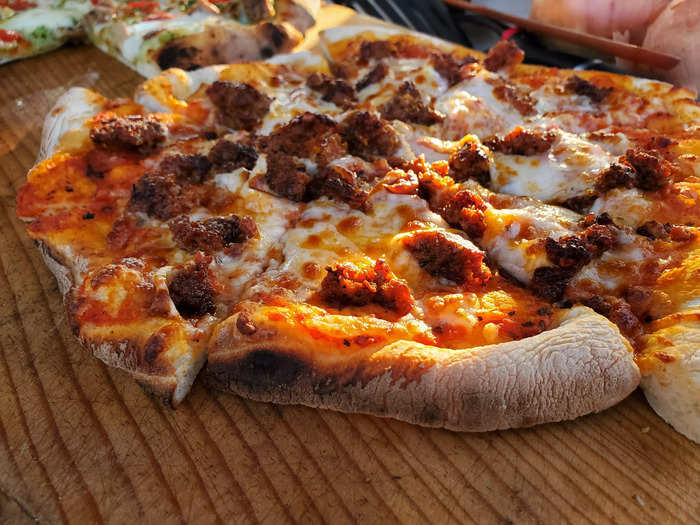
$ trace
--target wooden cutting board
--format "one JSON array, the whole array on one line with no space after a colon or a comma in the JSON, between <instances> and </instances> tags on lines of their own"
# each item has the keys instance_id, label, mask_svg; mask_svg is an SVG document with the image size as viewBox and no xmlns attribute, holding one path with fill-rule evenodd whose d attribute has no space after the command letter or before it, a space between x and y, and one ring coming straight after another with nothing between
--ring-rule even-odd
<instances>
[{"instance_id":1,"label":"wooden cutting board","mask_svg":"<svg viewBox=\"0 0 700 525\"><path fill-rule=\"evenodd\" d=\"M58 288L15 214L15 196L37 154L43 117L67 86L87 86L109 97L128 97L142 78L95 48L67 47L54 53L0 67L0 491L0 523L60 522L89 523L222 523L353 522L518 523L689 523L700 520L700 449L660 420L637 392L609 411L570 422L520 430L472 434L426 429L391 420L297 407L257 403L206 390L198 384L178 410L167 409L143 393L126 374L109 369L78 346L67 325ZM329 25L347 20L352 14L335 8L324 19Z\"/></svg>"}]
</instances>

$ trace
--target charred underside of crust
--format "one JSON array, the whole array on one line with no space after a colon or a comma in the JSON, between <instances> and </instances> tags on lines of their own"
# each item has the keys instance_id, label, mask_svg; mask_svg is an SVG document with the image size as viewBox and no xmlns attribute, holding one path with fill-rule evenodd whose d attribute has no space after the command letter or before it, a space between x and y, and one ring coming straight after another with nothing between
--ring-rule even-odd
<instances>
[{"instance_id":1,"label":"charred underside of crust","mask_svg":"<svg viewBox=\"0 0 700 525\"><path fill-rule=\"evenodd\" d=\"M630 348L613 325L588 309L581 307L558 328L523 340L469 350L436 350L436 363L417 374L396 373L402 366L406 353L428 347L406 341L395 343L380 351L387 365L380 375L365 375L363 363L348 362L340 372L329 372L314 364L302 351L280 350L267 345L243 350L222 351L214 348L202 376L209 386L255 400L285 404L301 404L315 407L394 418L421 425L463 431L483 431L530 426L542 423L571 419L608 408L624 398L638 386L640 376Z\"/></svg>"}]
</instances>

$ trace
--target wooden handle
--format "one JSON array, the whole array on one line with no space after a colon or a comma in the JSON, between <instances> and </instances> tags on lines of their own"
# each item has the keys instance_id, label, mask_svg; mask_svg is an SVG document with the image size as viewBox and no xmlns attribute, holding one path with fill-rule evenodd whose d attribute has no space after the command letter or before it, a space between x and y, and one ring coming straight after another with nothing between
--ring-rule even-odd
<instances>
[{"instance_id":1,"label":"wooden handle","mask_svg":"<svg viewBox=\"0 0 700 525\"><path fill-rule=\"evenodd\" d=\"M512 23L526 30L558 38L565 41L637 63L643 64L655 68L666 70L673 68L680 63L680 59L675 56L662 53L631 44L620 42L586 33L563 28L548 24L512 15L486 7L472 4L464 0L442 0L447 4L455 6L471 12Z\"/></svg>"}]
</instances>

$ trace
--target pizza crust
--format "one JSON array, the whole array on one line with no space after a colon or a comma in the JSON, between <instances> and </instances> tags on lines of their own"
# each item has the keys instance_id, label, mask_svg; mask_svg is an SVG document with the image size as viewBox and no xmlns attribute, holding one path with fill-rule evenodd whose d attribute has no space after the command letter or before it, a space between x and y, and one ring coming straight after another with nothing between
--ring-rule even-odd
<instances>
[{"instance_id":1,"label":"pizza crust","mask_svg":"<svg viewBox=\"0 0 700 525\"><path fill-rule=\"evenodd\" d=\"M287 404L295 404L389 417L421 425L461 431L484 431L528 426L569 419L608 408L624 398L637 387L640 377L630 346L612 323L586 307L577 307L565 314L560 327L523 340L469 349L455 350L432 347L409 341L397 341L372 354L373 367L384 366L382 374L368 376L363 362L344 362L340 373L321 366L314 359L313 351L302 345L286 344L285 348L276 348L268 343L241 345L234 316L221 325L212 338L208 364L203 373L206 381L214 387L256 400ZM420 359L420 354L431 355L433 365Z\"/></svg>"},{"instance_id":2,"label":"pizza crust","mask_svg":"<svg viewBox=\"0 0 700 525\"><path fill-rule=\"evenodd\" d=\"M130 374L145 391L153 395L172 407L176 406L184 399L205 362L207 357L206 351L200 351L193 360L190 352L170 365L169 369L162 370L163 374L148 373L136 364L138 354L144 354L141 345L124 341L104 341L97 343L86 341L81 338L81 343L91 351L93 355L109 366L121 369ZM72 291L75 285L71 270L55 255L47 244L41 241L37 241L38 248L46 265L56 278L59 289L63 297L69 321L74 324L74 331L78 331L79 327L75 326L70 310ZM167 349L162 353L168 353Z\"/></svg>"},{"instance_id":3,"label":"pizza crust","mask_svg":"<svg viewBox=\"0 0 700 525\"><path fill-rule=\"evenodd\" d=\"M649 336L643 368L644 372L641 385L647 399L652 407L661 417L678 431L694 441L700 443L700 310L680 315L670 316L675 322L656 331Z\"/></svg>"}]
</instances>

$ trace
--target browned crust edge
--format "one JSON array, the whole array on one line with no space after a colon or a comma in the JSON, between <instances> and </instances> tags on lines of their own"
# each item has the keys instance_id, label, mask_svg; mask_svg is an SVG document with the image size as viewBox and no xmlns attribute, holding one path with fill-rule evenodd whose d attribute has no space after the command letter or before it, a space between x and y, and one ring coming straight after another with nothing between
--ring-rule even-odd
<instances>
[{"instance_id":1,"label":"browned crust edge","mask_svg":"<svg viewBox=\"0 0 700 525\"><path fill-rule=\"evenodd\" d=\"M560 327L524 340L465 350L436 350L435 364L412 381L403 374L397 379L390 368L405 368L406 354L431 348L412 342L400 341L382 349L372 358L386 361L386 372L378 376L362 377L361 365L349 363L347 368L359 367L350 383L303 356L305 349L278 349L267 346L225 349L211 348L208 363L203 372L204 379L212 387L252 399L283 404L294 404L394 418L416 424L460 431L484 431L527 426L570 419L606 409L623 399L638 386L640 377L630 346L612 323L584 306L571 311ZM348 370L343 369L343 377L348 377Z\"/></svg>"},{"instance_id":2,"label":"browned crust edge","mask_svg":"<svg viewBox=\"0 0 700 525\"><path fill-rule=\"evenodd\" d=\"M174 407L183 400L205 362L206 358L206 352L201 352L198 360L184 373L177 371L174 366L175 373L165 375L151 374L138 369L133 366L133 356L140 350L133 347L133 343L122 341L102 341L98 342L88 341L78 338L83 347L87 349L96 357L109 366L123 370L133 377L144 390L158 398L168 405ZM45 242L38 240L36 244L46 265L56 278L63 300L66 316L77 335L79 329L72 315L70 306L73 288L75 284L71 270L51 249Z\"/></svg>"}]
</instances>

